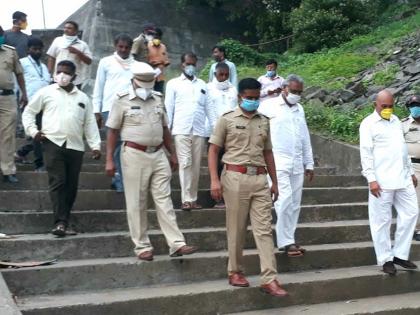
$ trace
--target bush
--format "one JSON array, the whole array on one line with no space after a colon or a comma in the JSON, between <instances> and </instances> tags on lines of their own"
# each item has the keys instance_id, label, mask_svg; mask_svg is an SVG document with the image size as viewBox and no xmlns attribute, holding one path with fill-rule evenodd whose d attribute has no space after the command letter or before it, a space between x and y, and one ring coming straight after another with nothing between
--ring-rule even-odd
<instances>
[{"instance_id":1,"label":"bush","mask_svg":"<svg viewBox=\"0 0 420 315\"><path fill-rule=\"evenodd\" d=\"M228 59L236 64L255 65L259 65L263 64L266 60L263 54L259 53L255 50L250 47L243 44L236 40L230 39L226 39L218 43L226 48L226 52Z\"/></svg>"}]
</instances>

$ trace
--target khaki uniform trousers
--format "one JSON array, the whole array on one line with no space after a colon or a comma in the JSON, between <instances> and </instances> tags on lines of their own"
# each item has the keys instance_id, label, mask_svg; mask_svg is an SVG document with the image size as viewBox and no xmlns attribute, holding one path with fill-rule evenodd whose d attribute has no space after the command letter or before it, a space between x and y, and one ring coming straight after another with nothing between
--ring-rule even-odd
<instances>
[{"instance_id":1,"label":"khaki uniform trousers","mask_svg":"<svg viewBox=\"0 0 420 315\"><path fill-rule=\"evenodd\" d=\"M193 202L197 201L198 189L201 161L205 143L205 139L204 137L189 135L174 135L177 156L179 164L179 174L181 190L181 196L182 202Z\"/></svg>"},{"instance_id":2,"label":"khaki uniform trousers","mask_svg":"<svg viewBox=\"0 0 420 315\"><path fill-rule=\"evenodd\" d=\"M148 196L150 192L155 204L157 217L160 226L169 247L169 254L173 253L181 247L185 245L185 239L178 227L171 197L171 190L170 185L171 175L171 171L169 163L164 151L161 149L153 153L148 153L135 149L129 147L123 146L121 152L121 159L126 202L128 223L131 237L135 245L134 251L137 256L143 252L153 250L147 231L148 225L147 213L148 203Z\"/></svg>"},{"instance_id":3,"label":"khaki uniform trousers","mask_svg":"<svg viewBox=\"0 0 420 315\"><path fill-rule=\"evenodd\" d=\"M272 203L271 196L266 175L248 175L224 170L221 177L221 181L223 189L223 195L226 207L226 218L228 249L229 260L228 265L228 273L243 272L243 249L247 232L248 217L250 217L251 227L260 259L261 279L261 284L267 284L276 279L277 274L276 261L274 253L274 245L272 231L272 217L271 213Z\"/></svg>"},{"instance_id":4,"label":"khaki uniform trousers","mask_svg":"<svg viewBox=\"0 0 420 315\"><path fill-rule=\"evenodd\" d=\"M17 113L16 96L12 95L4 96L0 95L0 167L3 175L11 175L16 173L16 168L14 160L14 154L16 147L16 133Z\"/></svg>"},{"instance_id":5,"label":"khaki uniform trousers","mask_svg":"<svg viewBox=\"0 0 420 315\"><path fill-rule=\"evenodd\" d=\"M420 164L418 163L412 163L412 166L416 176L419 182L416 188L416 191L418 203L419 208L420 210ZM420 215L417 223L416 230L420 230Z\"/></svg>"}]
</instances>

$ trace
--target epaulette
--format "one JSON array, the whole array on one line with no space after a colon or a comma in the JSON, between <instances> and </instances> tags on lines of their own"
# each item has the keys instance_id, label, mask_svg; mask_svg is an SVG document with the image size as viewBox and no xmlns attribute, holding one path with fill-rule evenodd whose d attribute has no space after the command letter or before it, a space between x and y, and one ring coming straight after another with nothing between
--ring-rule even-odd
<instances>
[{"instance_id":1,"label":"epaulette","mask_svg":"<svg viewBox=\"0 0 420 315\"><path fill-rule=\"evenodd\" d=\"M228 110L228 111L222 114L222 116L224 116L230 113L234 112L234 110Z\"/></svg>"},{"instance_id":2,"label":"epaulette","mask_svg":"<svg viewBox=\"0 0 420 315\"><path fill-rule=\"evenodd\" d=\"M163 97L163 94L162 93L158 91L152 90L152 93L154 96Z\"/></svg>"},{"instance_id":3,"label":"epaulette","mask_svg":"<svg viewBox=\"0 0 420 315\"><path fill-rule=\"evenodd\" d=\"M128 95L130 93L127 91L123 92L118 92L117 95L118 98L121 98Z\"/></svg>"},{"instance_id":4,"label":"epaulette","mask_svg":"<svg viewBox=\"0 0 420 315\"><path fill-rule=\"evenodd\" d=\"M406 121L410 119L410 116L409 116L405 118L404 117L401 121L403 122Z\"/></svg>"},{"instance_id":5,"label":"epaulette","mask_svg":"<svg viewBox=\"0 0 420 315\"><path fill-rule=\"evenodd\" d=\"M269 120L271 119L267 116L259 112L258 113L259 115Z\"/></svg>"},{"instance_id":6,"label":"epaulette","mask_svg":"<svg viewBox=\"0 0 420 315\"><path fill-rule=\"evenodd\" d=\"M5 44L3 44L2 47L4 47L14 50L16 50L16 48L12 46Z\"/></svg>"}]
</instances>

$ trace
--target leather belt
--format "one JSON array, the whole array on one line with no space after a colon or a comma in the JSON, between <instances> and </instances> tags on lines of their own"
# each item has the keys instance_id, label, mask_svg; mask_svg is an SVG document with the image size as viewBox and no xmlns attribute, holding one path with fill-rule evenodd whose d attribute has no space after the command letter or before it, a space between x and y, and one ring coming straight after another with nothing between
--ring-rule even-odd
<instances>
[{"instance_id":1,"label":"leather belt","mask_svg":"<svg viewBox=\"0 0 420 315\"><path fill-rule=\"evenodd\" d=\"M10 89L0 89L0 95L5 96L9 95L13 95L14 94L14 90Z\"/></svg>"},{"instance_id":2,"label":"leather belt","mask_svg":"<svg viewBox=\"0 0 420 315\"><path fill-rule=\"evenodd\" d=\"M125 141L124 145L135 149L143 151L147 153L153 153L159 150L163 145L163 143L162 143L157 146L146 146L138 144L134 142L129 141Z\"/></svg>"},{"instance_id":3,"label":"leather belt","mask_svg":"<svg viewBox=\"0 0 420 315\"><path fill-rule=\"evenodd\" d=\"M411 162L414 163L420 163L420 159L418 158L411 158Z\"/></svg>"},{"instance_id":4,"label":"leather belt","mask_svg":"<svg viewBox=\"0 0 420 315\"><path fill-rule=\"evenodd\" d=\"M267 174L266 168L262 166L244 166L240 165L226 164L226 170L231 171L238 172L243 174L252 175L256 175Z\"/></svg>"}]
</instances>

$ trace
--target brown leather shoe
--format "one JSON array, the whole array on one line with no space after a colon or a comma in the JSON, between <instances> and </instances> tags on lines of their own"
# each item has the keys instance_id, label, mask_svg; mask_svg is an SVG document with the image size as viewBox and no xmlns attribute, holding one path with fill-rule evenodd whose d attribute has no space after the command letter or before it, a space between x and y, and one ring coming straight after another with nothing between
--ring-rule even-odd
<instances>
[{"instance_id":1,"label":"brown leather shoe","mask_svg":"<svg viewBox=\"0 0 420 315\"><path fill-rule=\"evenodd\" d=\"M261 285L261 287L260 287L262 292L269 294L276 297L284 297L288 295L288 293L282 288L281 287L277 280L273 280L273 281L267 284Z\"/></svg>"},{"instance_id":2,"label":"brown leather shoe","mask_svg":"<svg viewBox=\"0 0 420 315\"><path fill-rule=\"evenodd\" d=\"M195 253L198 249L199 248L195 246L191 246L185 245L181 247L177 250L177 251L171 254L170 253L170 257L176 257L185 255L189 255Z\"/></svg>"},{"instance_id":3,"label":"brown leather shoe","mask_svg":"<svg viewBox=\"0 0 420 315\"><path fill-rule=\"evenodd\" d=\"M147 251L143 252L138 255L138 259L141 260L148 261L152 261L153 259L153 252L151 251Z\"/></svg>"},{"instance_id":4,"label":"brown leather shoe","mask_svg":"<svg viewBox=\"0 0 420 315\"><path fill-rule=\"evenodd\" d=\"M238 273L234 273L228 276L229 284L233 286L242 287L249 287L250 284L249 283L243 274L244 273L236 272Z\"/></svg>"}]
</instances>

